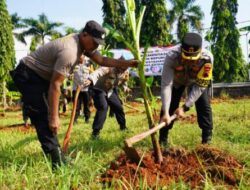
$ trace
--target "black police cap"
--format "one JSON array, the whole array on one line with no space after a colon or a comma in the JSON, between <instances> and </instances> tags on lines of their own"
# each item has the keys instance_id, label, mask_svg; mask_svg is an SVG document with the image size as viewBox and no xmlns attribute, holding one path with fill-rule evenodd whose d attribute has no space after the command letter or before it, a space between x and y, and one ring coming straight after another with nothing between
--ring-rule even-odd
<instances>
[{"instance_id":1,"label":"black police cap","mask_svg":"<svg viewBox=\"0 0 250 190\"><path fill-rule=\"evenodd\" d=\"M92 36L94 40L97 44L104 44L105 42L104 40L105 36L105 32L106 33L103 27L95 21L91 20L92 21L88 21L83 29L83 32L86 32Z\"/></svg>"},{"instance_id":2,"label":"black police cap","mask_svg":"<svg viewBox=\"0 0 250 190\"><path fill-rule=\"evenodd\" d=\"M182 56L184 59L195 60L199 59L200 57L202 45L202 37L197 33L186 33L182 41Z\"/></svg>"}]
</instances>

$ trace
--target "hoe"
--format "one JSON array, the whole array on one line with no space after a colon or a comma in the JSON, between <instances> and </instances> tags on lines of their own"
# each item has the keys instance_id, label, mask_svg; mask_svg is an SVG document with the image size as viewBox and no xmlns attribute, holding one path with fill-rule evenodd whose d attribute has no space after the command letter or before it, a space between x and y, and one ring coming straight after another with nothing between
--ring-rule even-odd
<instances>
[{"instance_id":1,"label":"hoe","mask_svg":"<svg viewBox=\"0 0 250 190\"><path fill-rule=\"evenodd\" d=\"M69 126L66 133L63 144L63 152L65 153L67 152L69 143L72 130L73 126L74 119L75 117L77 102L78 98L81 88L80 86L77 86L76 92L73 104L73 109L71 115Z\"/></svg>"},{"instance_id":2,"label":"hoe","mask_svg":"<svg viewBox=\"0 0 250 190\"><path fill-rule=\"evenodd\" d=\"M150 129L149 130L142 133L136 135L124 141L125 147L123 148L127 156L131 161L141 165L143 166L147 165L143 162L143 160L137 151L133 146L133 144L142 140L148 136L154 133L165 126L170 124L173 120L175 120L177 116L175 114L171 116L169 122L167 123L163 122L156 126ZM161 153L160 147L157 147L158 150L155 151L159 152L160 151ZM158 161L159 159L161 163L162 159L161 158L157 158Z\"/></svg>"}]
</instances>

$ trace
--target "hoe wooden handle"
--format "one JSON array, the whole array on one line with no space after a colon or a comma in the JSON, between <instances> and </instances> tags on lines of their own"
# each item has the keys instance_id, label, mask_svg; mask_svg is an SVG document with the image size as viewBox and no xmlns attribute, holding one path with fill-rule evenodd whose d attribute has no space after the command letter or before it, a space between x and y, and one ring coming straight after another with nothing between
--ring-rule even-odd
<instances>
[{"instance_id":1,"label":"hoe wooden handle","mask_svg":"<svg viewBox=\"0 0 250 190\"><path fill-rule=\"evenodd\" d=\"M134 136L130 138L125 140L125 142L126 146L131 147L132 147L133 144L140 141L141 140L154 133L165 126L170 124L175 118L176 120L177 115L175 114L171 116L169 122L167 123L163 122L156 126L150 129L149 130Z\"/></svg>"},{"instance_id":2,"label":"hoe wooden handle","mask_svg":"<svg viewBox=\"0 0 250 190\"><path fill-rule=\"evenodd\" d=\"M73 126L74 119L75 117L76 109L78 98L81 88L81 86L77 86L76 92L73 104L73 107L70 120L69 126L66 133L63 143L63 152L65 153L67 152L70 139Z\"/></svg>"}]
</instances>

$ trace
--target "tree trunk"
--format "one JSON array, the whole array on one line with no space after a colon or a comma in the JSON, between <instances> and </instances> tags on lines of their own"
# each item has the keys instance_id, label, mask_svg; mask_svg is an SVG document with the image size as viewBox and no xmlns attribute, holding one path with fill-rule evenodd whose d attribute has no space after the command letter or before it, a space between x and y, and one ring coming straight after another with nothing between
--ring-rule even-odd
<instances>
[{"instance_id":1,"label":"tree trunk","mask_svg":"<svg viewBox=\"0 0 250 190\"><path fill-rule=\"evenodd\" d=\"M7 81L3 80L2 85L3 94L2 97L3 111L4 111L4 113L7 108L6 92L6 82Z\"/></svg>"}]
</instances>

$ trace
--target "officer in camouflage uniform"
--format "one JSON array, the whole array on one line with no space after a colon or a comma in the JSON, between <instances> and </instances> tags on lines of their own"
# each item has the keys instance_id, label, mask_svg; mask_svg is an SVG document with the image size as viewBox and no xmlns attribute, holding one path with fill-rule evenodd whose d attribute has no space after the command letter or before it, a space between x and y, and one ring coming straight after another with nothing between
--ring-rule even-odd
<instances>
[{"instance_id":1,"label":"officer in camouflage uniform","mask_svg":"<svg viewBox=\"0 0 250 190\"><path fill-rule=\"evenodd\" d=\"M119 68L101 67L90 74L89 79L85 81L85 85L93 84L90 88L90 93L93 98L95 107L96 107L97 111L94 119L93 126L92 125L93 131L92 136L95 138L99 136L100 130L102 129L107 116L108 106L112 109L120 126L120 130L127 130L125 115L121 100L120 100L117 92L116 91L116 87L119 85L123 85L125 93L128 89L126 83L128 79L128 69Z\"/></svg>"},{"instance_id":2,"label":"officer in camouflage uniform","mask_svg":"<svg viewBox=\"0 0 250 190\"><path fill-rule=\"evenodd\" d=\"M195 104L199 126L202 130L202 143L207 144L211 142L213 126L212 113L208 93L208 87L212 78L213 58L212 54L208 50L202 49L202 39L200 35L195 33L187 33L184 37L181 45L173 46L167 54L165 60L161 83L161 96L162 100L161 117L161 122L168 122L170 115L175 113L179 117L183 117L185 112L187 111ZM173 126L173 121L170 125L165 127L160 130L160 134L159 141L161 145L167 145L168 141L168 135L169 131ZM183 105L179 107L180 100L185 89L187 89L187 95Z\"/></svg>"}]
</instances>

